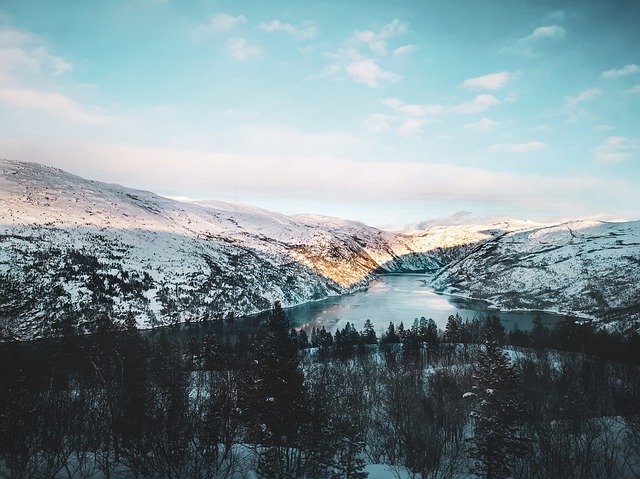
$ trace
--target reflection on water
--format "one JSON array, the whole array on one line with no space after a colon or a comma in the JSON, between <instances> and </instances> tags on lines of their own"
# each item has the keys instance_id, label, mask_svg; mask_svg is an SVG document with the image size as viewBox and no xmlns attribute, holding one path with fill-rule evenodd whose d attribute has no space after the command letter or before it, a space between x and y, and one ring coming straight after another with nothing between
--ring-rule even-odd
<instances>
[{"instance_id":1,"label":"reflection on water","mask_svg":"<svg viewBox=\"0 0 640 479\"><path fill-rule=\"evenodd\" d=\"M287 314L294 325L308 329L325 326L330 331L344 327L347 322L354 324L357 329L362 329L365 319L370 319L377 332L384 331L391 320L398 325L401 321L407 326L411 326L415 318L425 317L434 319L439 328L444 329L448 316L457 313L467 319L484 316L490 312L498 314L507 330L518 328L524 330L531 329L533 317L538 314L545 323L551 324L556 322L562 317L546 313L518 312L499 312L489 309L484 302L451 297L434 293L429 287L429 277L424 275L386 275L375 280L367 290L302 305L287 309Z\"/></svg>"}]
</instances>

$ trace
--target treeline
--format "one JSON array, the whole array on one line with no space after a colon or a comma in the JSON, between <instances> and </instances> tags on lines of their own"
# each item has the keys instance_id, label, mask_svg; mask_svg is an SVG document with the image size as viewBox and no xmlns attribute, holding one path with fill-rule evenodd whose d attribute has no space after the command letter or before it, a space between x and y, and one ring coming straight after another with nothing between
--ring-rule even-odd
<instances>
[{"instance_id":1,"label":"treeline","mask_svg":"<svg viewBox=\"0 0 640 479\"><path fill-rule=\"evenodd\" d=\"M402 321L398 326L391 321L386 330L378 337L370 320L366 319L362 331L358 332L353 324L348 323L333 334L324 328L312 328L310 336L305 330L290 333L297 338L301 348L320 348L324 354L342 356L366 349L368 345L402 344L404 349L411 349L423 344L434 346L441 344L459 343L464 345L475 344L483 344L488 338L503 345L541 350L545 349L588 354L604 359L629 364L640 364L640 334L636 331L607 330L589 321L580 321L571 317L565 317L551 328L545 325L539 317L534 317L532 329L528 331L517 329L507 332L497 316L492 315L483 318L463 319L460 314L449 316L444 330L439 330L433 319L416 318L410 327L406 327Z\"/></svg>"},{"instance_id":2,"label":"treeline","mask_svg":"<svg viewBox=\"0 0 640 479\"><path fill-rule=\"evenodd\" d=\"M496 318L466 322L453 315L445 331L439 331L431 320L419 320L409 328L392 325L379 337L369 323L361 332L350 324L332 334L322 329L308 333L292 330L281 308L276 306L262 328L254 334L236 329L224 337L213 334L180 342L163 330L144 336L130 323L124 334L106 328L101 335L36 344L5 344L0 349L0 477L19 478L222 478L243 477L251 472L262 478L365 478L365 464L384 464L418 479L452 479L473 470L481 477L614 479L640 473L640 374L637 364L603 359L603 355L548 348L557 333L547 329L549 341L534 349L498 346L513 340ZM491 462L486 434L499 430L504 448L501 462Z\"/></svg>"}]
</instances>

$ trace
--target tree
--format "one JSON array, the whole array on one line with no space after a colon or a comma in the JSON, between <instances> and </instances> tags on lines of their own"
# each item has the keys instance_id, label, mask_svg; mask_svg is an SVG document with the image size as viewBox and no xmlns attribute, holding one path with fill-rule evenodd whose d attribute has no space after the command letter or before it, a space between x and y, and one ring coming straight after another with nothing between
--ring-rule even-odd
<instances>
[{"instance_id":1,"label":"tree","mask_svg":"<svg viewBox=\"0 0 640 479\"><path fill-rule=\"evenodd\" d=\"M541 349L549 345L550 332L548 328L544 326L540 317L536 315L533 320L532 328L531 333L531 338L532 346L537 349Z\"/></svg>"},{"instance_id":2,"label":"tree","mask_svg":"<svg viewBox=\"0 0 640 479\"><path fill-rule=\"evenodd\" d=\"M298 435L300 423L304 414L305 397L303 387L303 374L299 367L298 340L290 334L290 325L278 301L274 306L263 330L260 331L256 339L254 355L255 372L254 385L251 398L254 418L254 425L258 440L266 445L282 446L294 443Z\"/></svg>"},{"instance_id":3,"label":"tree","mask_svg":"<svg viewBox=\"0 0 640 479\"><path fill-rule=\"evenodd\" d=\"M361 341L365 344L377 344L377 337L371 321L370 319L366 319L364 324L364 328L361 334Z\"/></svg>"},{"instance_id":4,"label":"tree","mask_svg":"<svg viewBox=\"0 0 640 479\"><path fill-rule=\"evenodd\" d=\"M494 315L490 315L485 319L484 324L484 340L488 343L494 343L498 345L501 345L505 343L506 337L505 329L500 320L498 316Z\"/></svg>"},{"instance_id":5,"label":"tree","mask_svg":"<svg viewBox=\"0 0 640 479\"><path fill-rule=\"evenodd\" d=\"M519 434L518 424L520 409L516 395L518 378L507 356L499 347L497 341L487 340L485 344L485 350L479 354L474 376L475 384L472 392L465 393L464 397L475 399L475 406L471 414L474 424L474 436L470 441L469 455L475 461L473 472L479 477L489 479L501 479L509 477L512 461L524 455L526 442Z\"/></svg>"},{"instance_id":6,"label":"tree","mask_svg":"<svg viewBox=\"0 0 640 479\"><path fill-rule=\"evenodd\" d=\"M445 340L452 343L458 343L461 339L461 335L462 319L458 313L455 315L450 315L448 318L444 334Z\"/></svg>"}]
</instances>

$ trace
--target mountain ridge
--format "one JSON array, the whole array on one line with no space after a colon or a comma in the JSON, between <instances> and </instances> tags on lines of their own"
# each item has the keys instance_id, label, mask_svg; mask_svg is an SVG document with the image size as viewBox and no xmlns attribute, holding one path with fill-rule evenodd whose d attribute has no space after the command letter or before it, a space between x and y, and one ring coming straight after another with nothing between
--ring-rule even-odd
<instances>
[{"instance_id":1,"label":"mountain ridge","mask_svg":"<svg viewBox=\"0 0 640 479\"><path fill-rule=\"evenodd\" d=\"M105 316L121 326L127 317L133 317L140 328L205 319L213 315L248 314L268 309L275 300L289 306L363 288L378 272L435 271L460 247L488 238L486 234L461 230L456 233L391 233L351 221L308 215L296 218L249 206L210 201L205 205L175 201L149 192L90 180L39 164L1 160L0 165L0 278L5 286L0 293L0 334L7 338L28 339L58 335L66 331L91 332Z\"/></svg>"},{"instance_id":2,"label":"mountain ridge","mask_svg":"<svg viewBox=\"0 0 640 479\"><path fill-rule=\"evenodd\" d=\"M28 339L94 331L106 317L120 328L130 318L141 328L201 320L232 314L243 315L267 310L277 300L287 307L365 288L377 274L399 272L435 272L433 287L440 292L482 299L504 309L543 309L578 314L601 319L615 309L617 321L628 310L636 320L640 257L640 222L615 223L589 220L549 225L519 220L504 220L491 224L459 225L435 225L423 230L389 232L349 220L309 214L289 216L255 207L219 201L179 201L150 192L94 181L34 163L0 160L0 284L0 338ZM605 256L617 240L630 243L624 254L609 256L609 262L590 258ZM556 271L552 256L564 251L563 261L574 266ZM591 264L613 287L594 280L588 269ZM615 265L620 265L627 276L616 274ZM582 259L570 258L573 250L579 251ZM613 299L596 298L599 290ZM610 236L606 225L615 225ZM608 238L593 242L591 236ZM582 283L583 289L570 287Z\"/></svg>"}]
</instances>

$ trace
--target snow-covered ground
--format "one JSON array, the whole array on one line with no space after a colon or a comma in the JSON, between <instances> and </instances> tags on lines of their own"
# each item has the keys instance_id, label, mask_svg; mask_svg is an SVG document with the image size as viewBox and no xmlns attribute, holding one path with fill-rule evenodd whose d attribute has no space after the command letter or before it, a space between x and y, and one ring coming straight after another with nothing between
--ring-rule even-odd
<instances>
[{"instance_id":1,"label":"snow-covered ground","mask_svg":"<svg viewBox=\"0 0 640 479\"><path fill-rule=\"evenodd\" d=\"M288 306L348 292L365 286L377 273L396 272L438 271L449 265L439 276L436 285L443 291L486 299L506 307L531 307L588 313L598 317L609 309L638 311L639 223L582 222L551 227L526 221L501 220L492 224L434 226L422 231L387 232L360 223L314 215L288 216L254 207L223 202L181 202L144 191L87 180L60 170L35 164L0 159L0 336L28 339L63 333L70 317L75 331L90 332L101 318L109 317L120 323L132 316L140 328L205 319L221 314L247 314L267 309L277 300Z\"/></svg>"},{"instance_id":2,"label":"snow-covered ground","mask_svg":"<svg viewBox=\"0 0 640 479\"><path fill-rule=\"evenodd\" d=\"M640 221L614 222L579 220L551 226L542 226L524 231L511 232L476 246L471 253L451 263L440 272L433 285L440 291L484 299L504 309L540 309L580 315L610 322L640 319Z\"/></svg>"},{"instance_id":3,"label":"snow-covered ground","mask_svg":"<svg viewBox=\"0 0 640 479\"><path fill-rule=\"evenodd\" d=\"M28 339L61 333L66 318L74 318L76 331L89 332L101 317L108 316L120 323L132 315L140 328L208 318L217 314L248 314L269 308L277 299L287 306L363 288L377 272L435 271L464 251L465 246L493 237L479 228L435 229L408 233L387 232L355 222L310 215L292 217L249 206L210 201L199 203L177 201L144 191L87 180L57 169L36 164L0 160L0 336Z\"/></svg>"}]
</instances>

